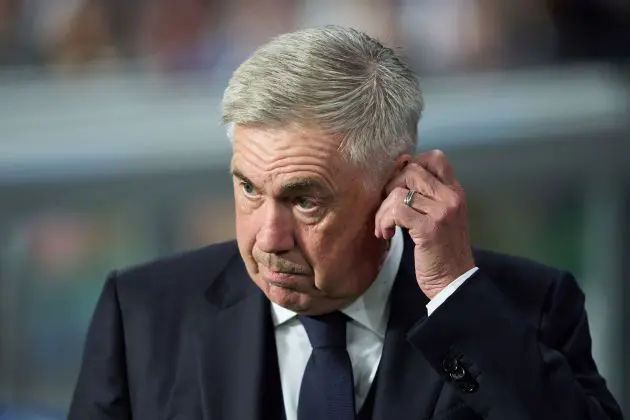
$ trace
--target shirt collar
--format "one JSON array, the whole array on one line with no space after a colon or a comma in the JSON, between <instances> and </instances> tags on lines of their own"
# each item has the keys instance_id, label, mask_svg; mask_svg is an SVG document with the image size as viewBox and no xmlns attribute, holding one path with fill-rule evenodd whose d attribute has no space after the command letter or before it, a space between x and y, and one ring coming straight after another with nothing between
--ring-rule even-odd
<instances>
[{"instance_id":1,"label":"shirt collar","mask_svg":"<svg viewBox=\"0 0 630 420\"><path fill-rule=\"evenodd\" d=\"M395 233L391 241L390 248L375 280L365 293L341 311L362 326L368 329L380 337L384 339L389 312L388 304L389 298L402 258L404 243L401 229L397 227ZM271 314L275 328L298 316L296 313L277 304L272 302Z\"/></svg>"}]
</instances>

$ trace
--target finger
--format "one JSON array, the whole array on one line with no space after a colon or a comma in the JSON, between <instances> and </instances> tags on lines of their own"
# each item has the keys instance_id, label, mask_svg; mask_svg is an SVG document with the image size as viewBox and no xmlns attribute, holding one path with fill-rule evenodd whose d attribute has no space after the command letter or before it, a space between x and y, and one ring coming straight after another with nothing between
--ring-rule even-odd
<instances>
[{"instance_id":1,"label":"finger","mask_svg":"<svg viewBox=\"0 0 630 420\"><path fill-rule=\"evenodd\" d=\"M397 175L387 184L385 188L388 193L399 187L414 190L429 198L440 198L449 194L449 188L440 181L426 169L418 163L412 161Z\"/></svg>"},{"instance_id":2,"label":"finger","mask_svg":"<svg viewBox=\"0 0 630 420\"><path fill-rule=\"evenodd\" d=\"M418 211L414 208L399 203L397 204L392 204L390 208L382 214L378 222L378 225L381 233L381 237L387 240L394 236L396 226L410 230L425 230L423 226L432 223L430 215L426 212L422 212Z\"/></svg>"},{"instance_id":3,"label":"finger","mask_svg":"<svg viewBox=\"0 0 630 420\"><path fill-rule=\"evenodd\" d=\"M393 230L394 226L386 226L381 222L387 213L391 211L396 201L404 200L408 190L406 188L398 187L389 193L378 209L375 216L375 236L386 239Z\"/></svg>"},{"instance_id":4,"label":"finger","mask_svg":"<svg viewBox=\"0 0 630 420\"><path fill-rule=\"evenodd\" d=\"M415 159L415 161L425 168L443 183L447 185L454 185L456 181L454 170L444 152L440 150L434 150L419 154Z\"/></svg>"},{"instance_id":5,"label":"finger","mask_svg":"<svg viewBox=\"0 0 630 420\"><path fill-rule=\"evenodd\" d=\"M402 188L395 188L383 202L376 214L375 219L375 235L380 238L387 239L391 238L395 232L395 227L399 226L407 229L411 229L417 227L418 223L423 223L422 218L426 218L431 213L435 212L439 206L439 203L418 194L414 195L411 206L404 205L404 200L409 190Z\"/></svg>"}]
</instances>

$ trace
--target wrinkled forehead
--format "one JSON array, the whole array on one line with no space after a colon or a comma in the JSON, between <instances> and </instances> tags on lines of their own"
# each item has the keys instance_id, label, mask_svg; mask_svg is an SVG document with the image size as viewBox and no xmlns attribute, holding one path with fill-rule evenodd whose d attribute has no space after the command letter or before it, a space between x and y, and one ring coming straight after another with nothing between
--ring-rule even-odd
<instances>
[{"instance_id":1,"label":"wrinkled forehead","mask_svg":"<svg viewBox=\"0 0 630 420\"><path fill-rule=\"evenodd\" d=\"M256 183L295 183L298 178L301 184L307 184L304 180L312 179L313 186L318 181L338 187L350 178L360 177L361 173L355 166L345 160L339 149L341 140L337 137L329 135L317 129L296 127L285 129L276 129L236 126L232 132L233 146L233 152L231 164L232 172Z\"/></svg>"},{"instance_id":2,"label":"wrinkled forehead","mask_svg":"<svg viewBox=\"0 0 630 420\"><path fill-rule=\"evenodd\" d=\"M228 135L231 139L234 145L239 144L252 143L270 147L278 147L301 146L308 145L322 149L333 149L339 152L343 136L330 134L314 125L309 125L294 123L288 123L278 127L273 126L230 124L228 127Z\"/></svg>"}]
</instances>

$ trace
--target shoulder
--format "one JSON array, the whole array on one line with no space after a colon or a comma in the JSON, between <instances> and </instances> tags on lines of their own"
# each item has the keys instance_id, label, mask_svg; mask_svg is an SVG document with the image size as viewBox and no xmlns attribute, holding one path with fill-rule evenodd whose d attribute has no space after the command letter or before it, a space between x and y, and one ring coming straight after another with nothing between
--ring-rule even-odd
<instances>
[{"instance_id":1,"label":"shoulder","mask_svg":"<svg viewBox=\"0 0 630 420\"><path fill-rule=\"evenodd\" d=\"M205 247L158 258L135 265L115 270L109 275L109 281L114 282L118 297L122 302L126 300L133 301L135 306L142 301L155 300L171 302L192 293L196 294L208 288L229 263L236 258L240 258L236 241L229 241L213 244Z\"/></svg>"},{"instance_id":2,"label":"shoulder","mask_svg":"<svg viewBox=\"0 0 630 420\"><path fill-rule=\"evenodd\" d=\"M570 306L575 308L583 306L584 300L584 295L573 274L565 270L523 257L487 250L475 250L476 263L481 273L490 279L505 296L523 310L536 318L542 316L553 307L565 302Z\"/></svg>"},{"instance_id":3,"label":"shoulder","mask_svg":"<svg viewBox=\"0 0 630 420\"><path fill-rule=\"evenodd\" d=\"M508 278L516 281L509 283L524 283L529 287L546 287L556 279L564 274L564 270L534 260L529 258L483 249L477 249L475 252L475 259L477 266L492 278Z\"/></svg>"},{"instance_id":4,"label":"shoulder","mask_svg":"<svg viewBox=\"0 0 630 420\"><path fill-rule=\"evenodd\" d=\"M221 270L231 258L238 254L238 248L235 240L230 241L212 244L201 248L186 251L158 258L120 269L116 271L118 277L123 278L128 278L132 277L136 278L149 276L153 277L157 275L164 276L175 274L181 275L184 274L194 275L199 273L199 269L211 270L206 272L208 276Z\"/></svg>"}]
</instances>

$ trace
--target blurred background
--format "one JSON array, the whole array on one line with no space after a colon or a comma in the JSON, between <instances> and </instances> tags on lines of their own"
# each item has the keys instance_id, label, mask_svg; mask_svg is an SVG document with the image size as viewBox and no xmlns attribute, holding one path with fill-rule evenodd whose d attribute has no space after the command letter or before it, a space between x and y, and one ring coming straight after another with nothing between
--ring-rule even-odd
<instances>
[{"instance_id":1,"label":"blurred background","mask_svg":"<svg viewBox=\"0 0 630 420\"><path fill-rule=\"evenodd\" d=\"M12 407L6 419L64 418L78 370L85 330L106 275L111 269L233 237L232 197L228 166L231 147L220 125L220 96L231 73L256 47L274 35L302 27L335 23L359 28L397 48L420 75L426 99L426 113L420 124L420 151L439 147L447 153L468 193L474 245L525 256L574 272L586 293L596 360L618 400L630 411L630 215L630 3L626 0L15 0L0 0L0 419L3 405Z\"/></svg>"}]
</instances>

